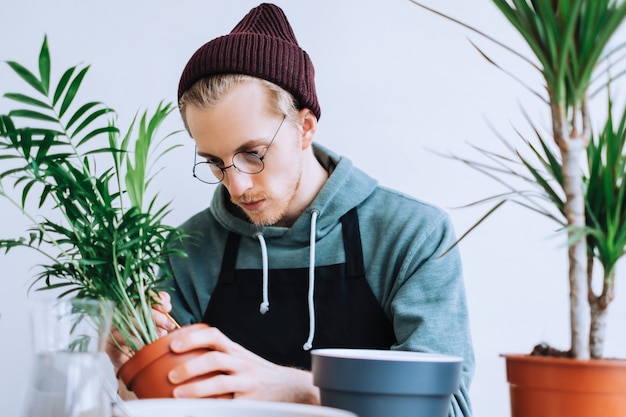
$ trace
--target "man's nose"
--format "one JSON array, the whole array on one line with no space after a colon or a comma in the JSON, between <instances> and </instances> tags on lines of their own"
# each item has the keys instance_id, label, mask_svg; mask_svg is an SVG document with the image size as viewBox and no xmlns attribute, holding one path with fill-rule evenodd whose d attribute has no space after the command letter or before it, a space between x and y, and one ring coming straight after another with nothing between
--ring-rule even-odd
<instances>
[{"instance_id":1,"label":"man's nose","mask_svg":"<svg viewBox=\"0 0 626 417\"><path fill-rule=\"evenodd\" d=\"M247 190L251 188L253 183L251 174L244 173L239 171L232 165L232 168L225 172L224 171L225 176L223 182L232 197L238 197L244 194Z\"/></svg>"}]
</instances>

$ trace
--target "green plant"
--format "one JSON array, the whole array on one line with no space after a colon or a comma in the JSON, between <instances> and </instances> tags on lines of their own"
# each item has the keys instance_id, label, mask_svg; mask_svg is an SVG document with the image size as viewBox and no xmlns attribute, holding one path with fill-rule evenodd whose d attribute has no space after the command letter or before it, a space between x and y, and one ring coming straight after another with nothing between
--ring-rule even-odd
<instances>
[{"instance_id":1,"label":"green plant","mask_svg":"<svg viewBox=\"0 0 626 417\"><path fill-rule=\"evenodd\" d=\"M596 75L615 53L620 48L607 49L616 32L626 17L626 2L613 0L493 0L493 2L526 42L533 56L533 60L466 24L437 12L416 1L410 0L415 4L454 21L512 52L540 72L545 83L543 92L532 91L546 102L550 111L552 140L558 151L551 150L546 141L541 140L541 149L544 153L541 166L547 170L547 177L521 158L522 165L527 168L530 177L521 176L539 185L545 196L564 217L568 240L571 340L569 355L581 359L590 358L590 345L598 345L599 327L599 316L612 297L612 284L600 303L594 296L588 277L592 275L593 264L588 265L588 254L600 255L600 247L607 247L614 242L593 240L601 237L599 224L590 224L589 219L602 220L596 213L586 213L586 208L590 210L589 199L598 190L608 202L611 190L605 188L610 178L594 182L591 176L586 178L579 162L585 159L585 152L592 152L598 156L613 138L605 135L605 143L592 146L592 128L589 101ZM497 169L488 174L500 181L499 175L509 170L495 154L482 152L497 162ZM619 167L610 165L616 162L610 159L603 160L604 174ZM482 218L487 217L512 195L507 193L499 197L501 201ZM530 195L519 191L513 186L510 191L527 202ZM591 331L584 326L589 309L591 303ZM556 180L559 190L551 186L550 180ZM484 51L478 49L490 62L495 64ZM600 353L592 347L592 354L595 358ZM485 167L481 167L482 173L490 170ZM536 209L532 203L526 207Z\"/></svg>"},{"instance_id":2,"label":"green plant","mask_svg":"<svg viewBox=\"0 0 626 417\"><path fill-rule=\"evenodd\" d=\"M587 291L591 314L589 337L590 357L602 358L609 303L614 299L615 274L617 263L626 253L626 106L622 114L616 125L611 110L602 130L596 135L592 135L586 151L586 169L583 178L585 202L586 227L572 229L572 240L586 239L587 261ZM567 230L560 155L551 142L535 128L535 138L522 140L525 146L521 149L513 147L502 137L506 152L497 153L480 147L472 147L479 155L479 159L471 159L466 156L446 155L496 180L506 188L507 192L489 197L472 204L482 204L495 201L495 206L462 236L461 240L504 203L509 202L528 208L557 222L563 230ZM601 267L600 291L594 291L596 260ZM552 354L564 354L551 349Z\"/></svg>"},{"instance_id":3,"label":"green plant","mask_svg":"<svg viewBox=\"0 0 626 417\"><path fill-rule=\"evenodd\" d=\"M7 252L17 247L25 247L40 253L45 260L33 283L39 289L54 289L60 292L59 297L70 296L112 300L117 304L112 321L130 349L135 351L159 337L151 313L156 293L171 274L162 262L164 256L183 254L171 249L170 242L182 237L181 231L164 223L169 204L159 205L156 194L149 200L146 191L155 174L151 172L150 158L157 160L176 146L170 146L160 151L169 135L157 141L157 130L176 107L160 103L152 115L147 112L134 118L126 134L122 136L114 121L115 112L102 103L93 101L78 105L77 96L89 66L71 67L64 72L55 85L51 84L51 59L47 41L45 37L39 55L37 75L17 62L7 62L13 71L35 91L31 94L7 93L3 96L18 105L6 115L0 115L0 159L4 167L0 173L0 195L14 205L32 224L24 237L0 240L0 247ZM6 186L10 180L15 190L12 194Z\"/></svg>"}]
</instances>

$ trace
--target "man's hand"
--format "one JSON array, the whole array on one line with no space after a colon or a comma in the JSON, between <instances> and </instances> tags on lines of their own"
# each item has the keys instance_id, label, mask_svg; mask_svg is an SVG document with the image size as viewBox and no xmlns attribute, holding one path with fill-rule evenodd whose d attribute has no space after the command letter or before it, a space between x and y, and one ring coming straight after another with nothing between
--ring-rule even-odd
<instances>
[{"instance_id":1,"label":"man's hand","mask_svg":"<svg viewBox=\"0 0 626 417\"><path fill-rule=\"evenodd\" d=\"M153 317L157 327L160 336L163 336L174 330L178 327L177 323L169 316L169 312L172 310L171 299L170 295L164 291L159 292L157 299L159 304L153 305Z\"/></svg>"},{"instance_id":2,"label":"man's hand","mask_svg":"<svg viewBox=\"0 0 626 417\"><path fill-rule=\"evenodd\" d=\"M174 397L227 397L254 400L291 402L298 403L319 404L319 389L313 385L312 374L307 371L276 365L254 354L228 338L217 328L210 327L188 333L170 343L170 349L175 352L183 352L199 348L210 348L208 352L173 369L168 376L173 384L180 384L174 391ZM185 383L193 378L207 374L207 377L193 382Z\"/></svg>"},{"instance_id":3,"label":"man's hand","mask_svg":"<svg viewBox=\"0 0 626 417\"><path fill-rule=\"evenodd\" d=\"M159 336L163 336L176 329L177 325L168 314L172 309L170 296L167 292L161 291L156 298L158 303L152 306L152 315L156 325ZM105 349L112 363L116 370L120 368L128 359L133 354L127 346L125 346L124 342L116 329L112 329L111 336L113 340L110 340Z\"/></svg>"}]
</instances>

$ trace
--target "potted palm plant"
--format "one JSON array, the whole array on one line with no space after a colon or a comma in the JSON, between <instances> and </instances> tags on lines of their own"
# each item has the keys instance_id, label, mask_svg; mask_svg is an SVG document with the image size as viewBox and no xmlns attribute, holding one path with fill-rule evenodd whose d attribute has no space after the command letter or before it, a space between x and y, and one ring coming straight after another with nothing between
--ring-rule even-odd
<instances>
[{"instance_id":1,"label":"potted palm plant","mask_svg":"<svg viewBox=\"0 0 626 417\"><path fill-rule=\"evenodd\" d=\"M440 13L414 0L415 4L443 16L496 43L524 60L542 74L544 90L530 89L546 103L551 122L548 139L538 126L531 124L536 136L534 140L522 138L525 149L521 151L503 138L512 154L503 155L475 147L484 159L472 160L465 157L454 157L507 186L504 193L480 202L497 202L470 231L507 201L515 202L558 221L567 235L571 346L565 351L541 345L534 349L536 356L506 355L513 416L584 415L623 415L626 411L626 365L620 361L601 361L608 306L614 296L615 266L626 250L626 232L624 200L626 150L624 146L626 110L614 121L611 88L620 72L615 66L620 61L616 53L620 47L612 45L618 30L626 18L626 2L617 0L492 0L495 5L526 42L532 54L532 59L504 45L492 37L460 21ZM596 134L589 101L598 90L609 97L606 121L599 123L602 129ZM567 371L567 378L562 385L552 385L555 375L545 373L545 366ZM600 372L617 366L617 375L591 378L591 367ZM602 268L600 293L594 291L594 268L598 263ZM520 179L534 188L529 191L507 179ZM586 400L604 388L608 390L598 396L599 402L587 404ZM526 365L532 370L519 378L515 374ZM583 367L584 378L573 373ZM491 63L498 65L481 50Z\"/></svg>"},{"instance_id":2,"label":"potted palm plant","mask_svg":"<svg viewBox=\"0 0 626 417\"><path fill-rule=\"evenodd\" d=\"M147 111L135 117L124 135L115 124L114 111L97 100L79 104L78 95L89 66L74 66L66 70L56 82L52 80L51 60L47 39L43 40L38 61L38 71L33 72L17 62L7 63L31 89L30 93L12 92L3 95L14 103L16 107L5 115L0 115L0 196L23 214L32 224L22 237L0 239L0 248L7 252L22 248L34 251L44 260L31 286L39 290L55 290L59 297L72 297L114 301L115 305L112 322L131 356L159 338L152 314L152 306L157 302L156 295L170 275L162 260L167 256L184 255L172 247L172 243L184 237L182 231L165 223L170 204L159 204L156 194L149 196L148 188L155 174L152 163L177 146L167 144L168 134L157 140L157 130L176 107L171 104L159 104L153 114Z\"/></svg>"},{"instance_id":3,"label":"potted palm plant","mask_svg":"<svg viewBox=\"0 0 626 417\"><path fill-rule=\"evenodd\" d=\"M192 324L160 338L152 316L152 306L158 302L157 293L172 275L163 260L167 257L185 255L175 247L178 240L194 238L165 222L169 204L158 204L156 195L148 199L147 188L154 177L150 170L150 160L156 161L176 145L167 146L161 151L156 151L170 135L157 140L157 129L176 107L161 103L152 114L145 112L133 121L126 134L121 135L112 116L114 111L95 100L78 105L77 96L89 67L71 67L65 71L56 83L51 83L51 58L45 38L39 56L37 74L16 62L7 63L33 90L33 94L7 93L3 96L19 104L16 108L0 118L0 195L33 223L22 237L0 240L0 248L7 252L22 248L33 250L44 259L32 285L38 290L56 290L62 300L68 299L72 305L96 299L115 302L112 322L120 336L123 351L132 357L119 369L118 376L140 398L171 397L173 387L167 379L169 367L207 351L203 349L180 354L169 352L169 343L174 336L206 324ZM322 416L353 417L352 413L327 407L257 401L235 402L176 399L175 404L164 398L156 400L136 401L123 406L120 415L188 415L199 413L222 415ZM66 391L59 387L58 369L48 369L37 384L61 393L61 404L50 400L48 391L28 403L25 416L56 415L76 415L111 416L108 404L96 401L97 393L87 389L89 396L83 402L79 396L80 390ZM77 380L75 366L70 369L72 387L102 378L93 367L86 368L90 378ZM62 311L63 322L58 327L84 334L75 321L67 322L77 313L72 306L70 315ZM50 317L38 323L38 330L50 326ZM136 364L146 357L148 362L142 370ZM105 321L99 311L93 314L100 322ZM38 336L51 336L49 331ZM82 318L86 310L77 312Z\"/></svg>"}]
</instances>

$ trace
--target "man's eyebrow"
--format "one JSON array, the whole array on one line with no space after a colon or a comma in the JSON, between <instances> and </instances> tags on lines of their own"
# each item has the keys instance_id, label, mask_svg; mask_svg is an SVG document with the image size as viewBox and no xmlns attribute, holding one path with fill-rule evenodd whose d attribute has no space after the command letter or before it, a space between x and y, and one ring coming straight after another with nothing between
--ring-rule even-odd
<instances>
[{"instance_id":1,"label":"man's eyebrow","mask_svg":"<svg viewBox=\"0 0 626 417\"><path fill-rule=\"evenodd\" d=\"M252 148L260 146L269 146L268 138L260 138L258 139L252 139L242 144L236 149L234 150L233 154L240 152L245 152ZM222 159L218 157L209 153L198 151L197 155L204 158L209 158Z\"/></svg>"}]
</instances>

